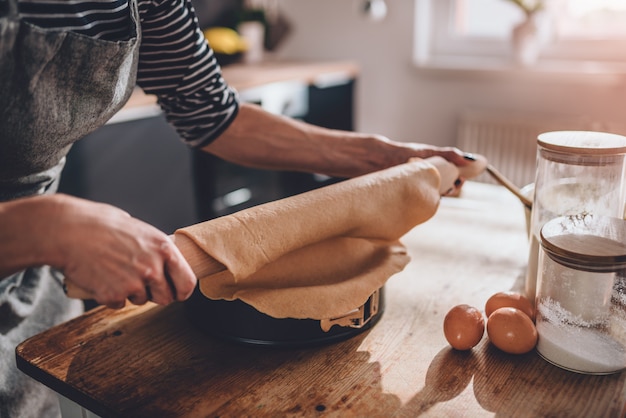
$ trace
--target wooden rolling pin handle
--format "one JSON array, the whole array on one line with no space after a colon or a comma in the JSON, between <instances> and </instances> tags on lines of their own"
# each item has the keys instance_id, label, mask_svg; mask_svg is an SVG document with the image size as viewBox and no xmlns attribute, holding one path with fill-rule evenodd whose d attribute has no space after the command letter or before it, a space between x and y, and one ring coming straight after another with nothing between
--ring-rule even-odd
<instances>
[{"instance_id":1,"label":"wooden rolling pin handle","mask_svg":"<svg viewBox=\"0 0 626 418\"><path fill-rule=\"evenodd\" d=\"M509 180L496 169L492 165L488 164L486 170L495 180L514 194L524 205L528 210L532 210L532 201L523 194L520 189Z\"/></svg>"},{"instance_id":2,"label":"wooden rolling pin handle","mask_svg":"<svg viewBox=\"0 0 626 418\"><path fill-rule=\"evenodd\" d=\"M66 295L70 298L88 300L93 299L93 295L82 289L78 287L72 282L68 280L64 280L63 284L63 288Z\"/></svg>"},{"instance_id":3,"label":"wooden rolling pin handle","mask_svg":"<svg viewBox=\"0 0 626 418\"><path fill-rule=\"evenodd\" d=\"M170 238L178 248L191 267L195 275L199 279L226 270L225 266L206 253L201 249L188 237L182 234L170 235ZM79 287L69 280L64 280L64 290L67 296L71 298L87 300L93 299L93 295Z\"/></svg>"}]
</instances>

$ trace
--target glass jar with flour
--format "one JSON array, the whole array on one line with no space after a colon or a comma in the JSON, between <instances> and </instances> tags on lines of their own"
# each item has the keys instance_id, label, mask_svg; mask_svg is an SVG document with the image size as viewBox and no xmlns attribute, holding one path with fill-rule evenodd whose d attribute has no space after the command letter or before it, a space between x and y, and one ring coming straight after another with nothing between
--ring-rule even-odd
<instances>
[{"instance_id":1,"label":"glass jar with flour","mask_svg":"<svg viewBox=\"0 0 626 418\"><path fill-rule=\"evenodd\" d=\"M571 371L590 374L606 374L618 372L626 368L626 221L620 218L602 217L591 215L577 215L556 218L546 223L541 230L541 251L539 255L539 263L536 302L536 325L538 336L537 352L545 359L558 366Z\"/></svg>"},{"instance_id":2,"label":"glass jar with flour","mask_svg":"<svg viewBox=\"0 0 626 418\"><path fill-rule=\"evenodd\" d=\"M544 224L552 219L562 216L575 216L590 215L624 218L626 163L626 137L610 133L579 131L558 131L544 133L538 136L537 166L533 204L531 215L529 259L525 285L527 296L533 301L536 294L538 257L540 252L540 231Z\"/></svg>"}]
</instances>

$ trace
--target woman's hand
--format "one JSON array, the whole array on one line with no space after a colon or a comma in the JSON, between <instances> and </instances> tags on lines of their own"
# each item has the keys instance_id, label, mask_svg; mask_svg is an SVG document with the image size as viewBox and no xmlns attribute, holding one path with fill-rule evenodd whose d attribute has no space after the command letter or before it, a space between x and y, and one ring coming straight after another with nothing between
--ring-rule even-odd
<instances>
[{"instance_id":1,"label":"woman's hand","mask_svg":"<svg viewBox=\"0 0 626 418\"><path fill-rule=\"evenodd\" d=\"M122 308L126 299L135 304L142 304L150 300L160 304L167 304L176 300L181 301L189 297L195 288L196 278L187 262L167 235L150 225L132 217L125 212L112 206L59 194L49 198L48 211L40 222L36 222L46 233L43 252L49 255L46 263L63 271L67 280L92 296L95 301L112 308Z\"/></svg>"},{"instance_id":2,"label":"woman's hand","mask_svg":"<svg viewBox=\"0 0 626 418\"><path fill-rule=\"evenodd\" d=\"M460 170L457 166L444 158L440 156L435 156L424 159L434 166L439 173L440 181L439 191L440 195L450 195L454 193L457 187L461 187L461 182L459 179Z\"/></svg>"},{"instance_id":3,"label":"woman's hand","mask_svg":"<svg viewBox=\"0 0 626 418\"><path fill-rule=\"evenodd\" d=\"M398 160L402 161L406 158L418 158L427 159L433 157L441 157L459 168L459 176L462 181L476 177L486 169L487 164L487 160L484 156L477 154L470 154L462 151L455 147L438 147L425 144L389 142L396 146L393 152Z\"/></svg>"},{"instance_id":4,"label":"woman's hand","mask_svg":"<svg viewBox=\"0 0 626 418\"><path fill-rule=\"evenodd\" d=\"M487 161L485 157L477 154L472 154L464 153L458 149L453 147L436 147L420 144L412 144L400 145L408 153L413 152L418 154L410 158L422 158L434 165L439 172L441 178L440 189L441 195L452 196L458 195L465 180L476 177L484 171L487 165Z\"/></svg>"}]
</instances>

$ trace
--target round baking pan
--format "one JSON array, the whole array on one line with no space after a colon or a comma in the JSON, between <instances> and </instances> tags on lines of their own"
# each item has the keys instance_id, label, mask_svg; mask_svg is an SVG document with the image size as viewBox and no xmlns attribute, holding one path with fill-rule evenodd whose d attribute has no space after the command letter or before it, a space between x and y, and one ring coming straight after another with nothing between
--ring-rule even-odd
<instances>
[{"instance_id":1,"label":"round baking pan","mask_svg":"<svg viewBox=\"0 0 626 418\"><path fill-rule=\"evenodd\" d=\"M239 300L230 301L210 299L203 295L197 286L192 296L185 303L186 313L193 324L208 334L224 339L249 345L255 345L281 347L308 347L329 344L347 339L361 333L375 325L383 314L385 302L384 287L375 292L361 308L347 317L325 321L309 319L295 319L291 318L277 319L260 312L253 307Z\"/></svg>"}]
</instances>

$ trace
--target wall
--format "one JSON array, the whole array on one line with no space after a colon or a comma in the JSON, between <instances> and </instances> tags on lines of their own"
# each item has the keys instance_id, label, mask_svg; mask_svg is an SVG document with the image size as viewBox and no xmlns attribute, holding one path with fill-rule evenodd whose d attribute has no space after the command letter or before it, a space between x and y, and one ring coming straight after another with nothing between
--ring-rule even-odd
<instances>
[{"instance_id":1,"label":"wall","mask_svg":"<svg viewBox=\"0 0 626 418\"><path fill-rule=\"evenodd\" d=\"M362 0L279 0L280 8L293 25L291 33L275 54L281 58L321 60L347 59L359 62L362 71L357 90L357 107L356 125L358 130L381 133L398 140L426 142L441 145L453 145L455 141L457 119L462 110L468 108L492 109L563 115L599 122L626 122L626 82L623 77L617 82L599 81L592 77L575 78L517 73L495 73L419 70L412 64L414 1L410 0L387 0L389 12L384 22L371 22L360 12Z\"/></svg>"}]
</instances>

